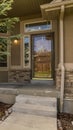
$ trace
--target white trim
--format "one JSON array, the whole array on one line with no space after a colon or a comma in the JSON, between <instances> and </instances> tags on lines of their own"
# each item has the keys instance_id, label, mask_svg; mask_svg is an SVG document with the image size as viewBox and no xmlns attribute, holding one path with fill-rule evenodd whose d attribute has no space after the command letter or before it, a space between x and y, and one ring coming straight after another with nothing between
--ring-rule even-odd
<instances>
[{"instance_id":1,"label":"white trim","mask_svg":"<svg viewBox=\"0 0 73 130\"><path fill-rule=\"evenodd\" d=\"M20 56L21 60L20 58L21 64L21 69L23 69L23 38L21 38L21 42L20 45L21 43L20 48Z\"/></svg>"},{"instance_id":2,"label":"white trim","mask_svg":"<svg viewBox=\"0 0 73 130\"><path fill-rule=\"evenodd\" d=\"M60 10L61 7L60 6L58 7L54 7L50 9L49 7L49 9L45 9L45 12L53 11ZM73 5L68 5L64 8L69 8L73 7Z\"/></svg>"},{"instance_id":3,"label":"white trim","mask_svg":"<svg viewBox=\"0 0 73 130\"><path fill-rule=\"evenodd\" d=\"M68 5L64 8L67 8L65 9L73 7L73 3L72 5Z\"/></svg>"},{"instance_id":4,"label":"white trim","mask_svg":"<svg viewBox=\"0 0 73 130\"><path fill-rule=\"evenodd\" d=\"M52 30L47 30L37 31L24 33L23 36L26 35L31 35L29 36L33 35L40 34L53 32L53 28Z\"/></svg>"},{"instance_id":5,"label":"white trim","mask_svg":"<svg viewBox=\"0 0 73 130\"><path fill-rule=\"evenodd\" d=\"M41 34L51 32L53 28L52 21L53 20L49 20L51 24L51 29L43 30L33 31L29 32L25 32L24 30L24 26L25 24L29 24L41 22L47 22L47 20L43 20L43 18L36 18L38 19L33 19L22 21L20 23L20 33L24 36L25 35L29 35L43 33Z\"/></svg>"},{"instance_id":6,"label":"white trim","mask_svg":"<svg viewBox=\"0 0 73 130\"><path fill-rule=\"evenodd\" d=\"M30 58L32 58L31 49L31 43L32 45L31 40L31 35L34 34L34 35L39 34L50 33L52 30L52 20L50 20L51 25L51 29L43 30L33 31L29 32L25 32L24 30L24 26L25 24L29 24L41 22L41 23L46 22L48 21L46 20L44 20L40 18L36 19L32 19L23 21L20 22L20 31L23 36L23 38L20 40L22 41L21 44L21 51L22 49L21 56L22 54L21 59L21 64L23 69L31 69L31 63L32 59ZM29 46L30 52L29 64L30 65L26 67L24 63L24 37L27 37L26 36L30 37L30 42Z\"/></svg>"},{"instance_id":7,"label":"white trim","mask_svg":"<svg viewBox=\"0 0 73 130\"><path fill-rule=\"evenodd\" d=\"M0 67L0 71L8 71L8 67Z\"/></svg>"},{"instance_id":8,"label":"white trim","mask_svg":"<svg viewBox=\"0 0 73 130\"><path fill-rule=\"evenodd\" d=\"M63 102L64 98L64 86L65 74L64 61L64 17L65 9L64 5L61 6L60 17L60 56L61 70L61 84L60 97L60 112L63 112L63 107L64 103L63 105L64 101Z\"/></svg>"},{"instance_id":9,"label":"white trim","mask_svg":"<svg viewBox=\"0 0 73 130\"><path fill-rule=\"evenodd\" d=\"M10 66L10 69L15 69L13 70L21 69L21 66L19 65L14 65Z\"/></svg>"},{"instance_id":10,"label":"white trim","mask_svg":"<svg viewBox=\"0 0 73 130\"><path fill-rule=\"evenodd\" d=\"M48 9L55 7L53 8L57 7L61 7L63 5L67 6L68 5L72 5L73 4L73 0L68 0L68 1L56 2L58 3L54 2L56 3L52 3L41 5L40 4L40 8L43 10L44 8L44 10L50 8Z\"/></svg>"},{"instance_id":11,"label":"white trim","mask_svg":"<svg viewBox=\"0 0 73 130\"><path fill-rule=\"evenodd\" d=\"M29 23L32 24L30 23L42 22L42 21L45 22L47 21L42 19L44 18L34 18L36 19L31 19L22 21L25 25L26 23L29 24Z\"/></svg>"},{"instance_id":12,"label":"white trim","mask_svg":"<svg viewBox=\"0 0 73 130\"><path fill-rule=\"evenodd\" d=\"M10 57L9 59L10 55L11 54L7 55L7 66L9 69L9 63ZM10 54L10 47L9 42L7 46L7 50Z\"/></svg>"},{"instance_id":13,"label":"white trim","mask_svg":"<svg viewBox=\"0 0 73 130\"><path fill-rule=\"evenodd\" d=\"M51 11L60 10L60 7L55 7L53 8L44 10L47 12Z\"/></svg>"},{"instance_id":14,"label":"white trim","mask_svg":"<svg viewBox=\"0 0 73 130\"><path fill-rule=\"evenodd\" d=\"M73 0L67 0L69 1L56 2L48 4L45 4L40 6L43 18L47 18L49 16L45 14L48 13L52 12L51 11L55 12L53 11L60 11L61 6L63 6L64 5L66 9L69 8L73 7ZM50 15L50 14L49 13L49 15Z\"/></svg>"}]
</instances>

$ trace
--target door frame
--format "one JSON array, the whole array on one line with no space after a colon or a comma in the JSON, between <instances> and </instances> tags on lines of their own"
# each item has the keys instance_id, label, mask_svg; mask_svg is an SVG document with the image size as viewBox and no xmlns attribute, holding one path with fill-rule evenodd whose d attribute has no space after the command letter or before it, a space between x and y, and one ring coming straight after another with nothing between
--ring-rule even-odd
<instances>
[{"instance_id":1,"label":"door frame","mask_svg":"<svg viewBox=\"0 0 73 130\"><path fill-rule=\"evenodd\" d=\"M42 80L42 79L47 80L52 80L50 79L54 80L55 78L55 47L54 36L54 32L48 32L44 33L45 32L42 33L38 34L40 33L36 34L32 34L31 37L31 79ZM33 77L34 73L33 75L34 71L33 66L34 66L33 59L34 59L33 55L34 57L33 53L34 47L33 49L34 45L33 47L33 41L32 37L34 36L38 36L36 35L50 35L52 38L52 44L51 49L52 47L51 52L51 58L52 56L51 60L51 64L52 72L51 73L52 77L50 78L35 78Z\"/></svg>"}]
</instances>

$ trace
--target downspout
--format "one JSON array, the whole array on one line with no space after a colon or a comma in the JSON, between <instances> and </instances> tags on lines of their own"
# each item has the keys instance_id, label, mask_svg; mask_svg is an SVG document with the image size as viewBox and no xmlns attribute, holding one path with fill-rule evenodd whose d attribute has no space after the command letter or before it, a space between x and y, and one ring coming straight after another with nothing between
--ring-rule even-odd
<instances>
[{"instance_id":1,"label":"downspout","mask_svg":"<svg viewBox=\"0 0 73 130\"><path fill-rule=\"evenodd\" d=\"M64 5L61 6L60 19L60 60L61 74L61 84L60 97L60 112L63 112L64 96L64 84L65 74L64 61L64 28L63 23L64 25L64 19L63 21L64 17L64 9L65 11Z\"/></svg>"}]
</instances>

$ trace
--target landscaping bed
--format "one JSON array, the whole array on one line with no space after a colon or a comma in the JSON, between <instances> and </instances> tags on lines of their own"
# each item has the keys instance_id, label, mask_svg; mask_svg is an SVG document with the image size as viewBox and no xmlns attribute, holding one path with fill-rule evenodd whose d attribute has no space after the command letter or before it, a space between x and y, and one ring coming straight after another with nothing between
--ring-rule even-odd
<instances>
[{"instance_id":1,"label":"landscaping bed","mask_svg":"<svg viewBox=\"0 0 73 130\"><path fill-rule=\"evenodd\" d=\"M0 121L4 120L12 111L11 107L13 106L10 104L8 104L0 102Z\"/></svg>"},{"instance_id":2,"label":"landscaping bed","mask_svg":"<svg viewBox=\"0 0 73 130\"><path fill-rule=\"evenodd\" d=\"M72 114L62 113L58 113L58 130L73 130L73 115Z\"/></svg>"}]
</instances>

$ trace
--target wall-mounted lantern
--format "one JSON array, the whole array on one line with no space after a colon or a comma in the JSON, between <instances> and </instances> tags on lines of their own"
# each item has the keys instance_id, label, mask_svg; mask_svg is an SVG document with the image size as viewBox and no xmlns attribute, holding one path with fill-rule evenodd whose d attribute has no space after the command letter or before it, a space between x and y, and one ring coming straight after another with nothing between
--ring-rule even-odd
<instances>
[{"instance_id":1,"label":"wall-mounted lantern","mask_svg":"<svg viewBox=\"0 0 73 130\"><path fill-rule=\"evenodd\" d=\"M14 44L17 45L18 43L18 39L14 39Z\"/></svg>"},{"instance_id":2,"label":"wall-mounted lantern","mask_svg":"<svg viewBox=\"0 0 73 130\"><path fill-rule=\"evenodd\" d=\"M14 45L18 45L20 42L20 40L22 36L21 34L17 34L19 35L12 36L10 37L11 41Z\"/></svg>"}]
</instances>

